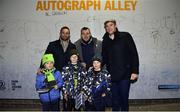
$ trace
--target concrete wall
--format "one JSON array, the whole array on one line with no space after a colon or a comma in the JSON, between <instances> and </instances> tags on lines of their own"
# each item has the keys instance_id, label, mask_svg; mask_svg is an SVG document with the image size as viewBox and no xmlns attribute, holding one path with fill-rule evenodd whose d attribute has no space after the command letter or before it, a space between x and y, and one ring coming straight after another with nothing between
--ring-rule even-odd
<instances>
[{"instance_id":1,"label":"concrete wall","mask_svg":"<svg viewBox=\"0 0 180 112\"><path fill-rule=\"evenodd\" d=\"M43 54L49 42L58 39L59 35L59 29L65 25L70 27L71 31L71 39L74 43L80 36L80 31L81 27L86 26L90 27L92 34L99 39L102 39L104 32L103 24L106 19L116 19L117 21L119 30L123 31L127 31L131 33L135 41L139 53L140 63L140 73L138 82L132 85L130 92L130 99L145 99L168 98L180 98L180 90L158 90L158 85L163 84L180 84L180 32L180 14L179 10L180 0L138 0L136 10L134 11L107 11L103 10L97 11L92 10L86 11L59 11L55 10L41 11L36 11L37 0L1 0L0 3L0 76L0 98L29 99L35 99L39 97L35 90L35 83L36 71L39 66L41 57ZM106 2L102 0L102 5Z\"/></svg>"}]
</instances>

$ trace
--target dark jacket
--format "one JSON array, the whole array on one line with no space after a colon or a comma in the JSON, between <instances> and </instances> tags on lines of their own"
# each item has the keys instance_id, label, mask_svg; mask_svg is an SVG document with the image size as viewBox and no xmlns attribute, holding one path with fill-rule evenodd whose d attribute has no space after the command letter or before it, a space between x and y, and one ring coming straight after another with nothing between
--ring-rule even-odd
<instances>
[{"instance_id":1,"label":"dark jacket","mask_svg":"<svg viewBox=\"0 0 180 112\"><path fill-rule=\"evenodd\" d=\"M62 73L62 77L64 81L63 87L62 91L64 95L65 93L69 95L70 95L70 97L74 99L77 95L84 91L83 86L84 88L84 81L87 73L86 72L83 68L79 62L77 65L68 64L67 66L63 67ZM75 78L77 81L77 82L75 85ZM76 85L76 87L74 86Z\"/></svg>"},{"instance_id":2,"label":"dark jacket","mask_svg":"<svg viewBox=\"0 0 180 112\"><path fill-rule=\"evenodd\" d=\"M73 49L76 49L75 45L70 42L69 43L68 47L65 53L63 50L63 48L61 44L60 39L55 41L49 43L49 44L45 52L45 54L51 54L49 53L53 54L54 59L55 61L55 65L54 65L57 70L61 71L63 67L67 65L68 64L70 51ZM41 66L42 68L42 65Z\"/></svg>"},{"instance_id":3,"label":"dark jacket","mask_svg":"<svg viewBox=\"0 0 180 112\"><path fill-rule=\"evenodd\" d=\"M85 82L85 86L87 86L88 90L87 92L86 90L88 97L92 98L97 97L95 98L102 97L101 95L104 94L102 93L109 94L110 92L111 80L111 76L106 69L103 69L96 74L95 73L93 69L94 68L90 68L87 73L87 76Z\"/></svg>"},{"instance_id":4,"label":"dark jacket","mask_svg":"<svg viewBox=\"0 0 180 112\"><path fill-rule=\"evenodd\" d=\"M122 80L130 80L130 77L132 73L140 74L139 73L139 60L137 50L134 42L132 37L129 33L116 31L114 34L115 37L114 40L113 40L109 38L109 34L107 32L103 37L102 47L102 51L103 61L105 65L106 63L107 69L111 75L112 81L112 82L116 82Z\"/></svg>"}]
</instances>

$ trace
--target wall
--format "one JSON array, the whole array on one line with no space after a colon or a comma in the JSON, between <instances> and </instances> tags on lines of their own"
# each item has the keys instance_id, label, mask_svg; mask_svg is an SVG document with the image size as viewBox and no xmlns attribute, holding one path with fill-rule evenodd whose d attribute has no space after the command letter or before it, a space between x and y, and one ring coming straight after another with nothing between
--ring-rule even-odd
<instances>
[{"instance_id":1,"label":"wall","mask_svg":"<svg viewBox=\"0 0 180 112\"><path fill-rule=\"evenodd\" d=\"M117 19L118 27L120 31L127 31L131 33L138 49L140 61L140 73L138 82L132 84L130 92L130 99L145 99L168 98L180 98L180 90L158 90L158 85L163 84L180 84L180 44L180 14L179 10L180 0L138 0L137 6L135 11L107 11L103 10L97 11L92 10L86 11L48 11L40 12L36 11L36 6L37 0L1 0L0 3L0 76L0 98L29 99L35 99L39 97L35 90L35 83L36 71L39 66L41 58L49 42L58 39L59 35L59 29L65 25L70 27L71 31L71 39L73 43L80 38L80 29L84 26L90 27L92 34L96 37L101 40L104 33L105 32L103 26L104 21L108 19ZM106 1L102 1L103 4Z\"/></svg>"}]
</instances>

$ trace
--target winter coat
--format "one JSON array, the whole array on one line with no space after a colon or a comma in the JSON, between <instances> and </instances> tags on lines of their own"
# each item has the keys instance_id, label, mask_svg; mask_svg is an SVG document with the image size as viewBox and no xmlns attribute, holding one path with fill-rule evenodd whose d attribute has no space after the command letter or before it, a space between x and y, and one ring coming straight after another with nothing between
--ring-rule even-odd
<instances>
[{"instance_id":1,"label":"winter coat","mask_svg":"<svg viewBox=\"0 0 180 112\"><path fill-rule=\"evenodd\" d=\"M41 102L49 102L54 101L60 98L60 90L63 85L63 80L61 76L61 73L59 71L55 71L53 74L57 85L58 87L58 89L51 88L48 92L40 93L39 94L39 95ZM40 74L36 75L36 85L35 83L36 90L42 89L49 88L48 85L45 80L46 80L46 78L44 74Z\"/></svg>"},{"instance_id":2,"label":"winter coat","mask_svg":"<svg viewBox=\"0 0 180 112\"><path fill-rule=\"evenodd\" d=\"M129 33L116 31L114 34L114 38L113 40L109 38L109 34L107 33L105 33L104 37L103 35L102 50L103 63L106 64L108 72L111 74L111 78L112 82L117 82L123 80L130 80L130 77L132 73L134 73L138 74L139 72L139 60L137 50L134 42L132 37Z\"/></svg>"},{"instance_id":3,"label":"winter coat","mask_svg":"<svg viewBox=\"0 0 180 112\"><path fill-rule=\"evenodd\" d=\"M105 93L107 95L112 93L110 93L111 83L111 76L108 72L107 70L103 69L99 72L100 73L95 74L93 68L90 68L88 71L87 76L85 82L85 88L88 88L87 94L89 98L90 99L94 100L99 97L102 97L102 94Z\"/></svg>"},{"instance_id":4,"label":"winter coat","mask_svg":"<svg viewBox=\"0 0 180 112\"><path fill-rule=\"evenodd\" d=\"M67 94L70 98L75 99L75 98L79 93L84 91L83 87L84 85L84 81L86 76L86 72L83 67L82 67L80 63L76 64L78 65L68 64L67 66L63 67L62 73L62 77L64 81L63 90L62 88L63 94ZM76 82L75 80L76 78Z\"/></svg>"}]
</instances>

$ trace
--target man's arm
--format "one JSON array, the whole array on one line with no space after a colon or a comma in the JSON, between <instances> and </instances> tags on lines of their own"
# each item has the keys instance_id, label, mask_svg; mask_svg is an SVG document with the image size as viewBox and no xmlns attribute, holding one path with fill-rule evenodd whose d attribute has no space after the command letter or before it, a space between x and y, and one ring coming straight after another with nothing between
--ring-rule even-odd
<instances>
[{"instance_id":1,"label":"man's arm","mask_svg":"<svg viewBox=\"0 0 180 112\"><path fill-rule=\"evenodd\" d=\"M139 74L139 60L138 53L136 47L136 46L133 39L131 35L129 33L128 44L131 56L130 57L132 61L131 63L132 67L132 71L130 72L137 74Z\"/></svg>"},{"instance_id":2,"label":"man's arm","mask_svg":"<svg viewBox=\"0 0 180 112\"><path fill-rule=\"evenodd\" d=\"M101 65L107 65L108 63L107 50L104 39L102 42L102 58L103 64Z\"/></svg>"},{"instance_id":3,"label":"man's arm","mask_svg":"<svg viewBox=\"0 0 180 112\"><path fill-rule=\"evenodd\" d=\"M138 77L139 71L139 59L137 49L133 39L131 35L129 34L128 40L128 44L131 56L130 57L132 61L131 63L132 67L131 72L132 73L131 76L130 80L131 80L135 81Z\"/></svg>"}]
</instances>

